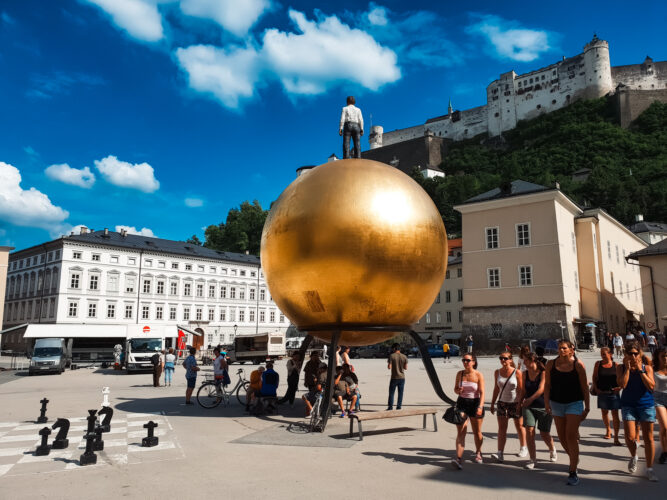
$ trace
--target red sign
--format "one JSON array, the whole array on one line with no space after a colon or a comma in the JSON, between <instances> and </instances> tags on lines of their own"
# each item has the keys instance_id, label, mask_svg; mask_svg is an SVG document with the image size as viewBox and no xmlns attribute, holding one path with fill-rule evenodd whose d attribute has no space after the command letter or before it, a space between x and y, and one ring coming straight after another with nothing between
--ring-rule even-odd
<instances>
[{"instance_id":1,"label":"red sign","mask_svg":"<svg viewBox=\"0 0 667 500\"><path fill-rule=\"evenodd\" d=\"M179 328L178 333L178 349L183 351L186 347L186 337L185 333L181 330Z\"/></svg>"},{"instance_id":2,"label":"red sign","mask_svg":"<svg viewBox=\"0 0 667 500\"><path fill-rule=\"evenodd\" d=\"M150 333L150 327L148 326L144 326L143 329L143 333L147 334Z\"/></svg>"}]
</instances>

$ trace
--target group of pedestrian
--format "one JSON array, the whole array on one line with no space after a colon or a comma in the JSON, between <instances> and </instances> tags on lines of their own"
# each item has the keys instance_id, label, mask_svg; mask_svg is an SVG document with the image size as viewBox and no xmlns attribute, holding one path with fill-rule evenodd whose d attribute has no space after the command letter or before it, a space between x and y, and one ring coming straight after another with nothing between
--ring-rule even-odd
<instances>
[{"instance_id":1,"label":"group of pedestrian","mask_svg":"<svg viewBox=\"0 0 667 500\"><path fill-rule=\"evenodd\" d=\"M155 353L150 357L152 366L153 383L153 387L170 386L173 379L173 375L176 359L173 348L169 348L167 351L163 350ZM161 382L161 378L164 373L164 379L162 384Z\"/></svg>"},{"instance_id":2,"label":"group of pedestrian","mask_svg":"<svg viewBox=\"0 0 667 500\"><path fill-rule=\"evenodd\" d=\"M580 460L579 445L579 427L590 411L590 395L596 395L606 431L604 438L614 438L614 443L620 446L619 433L621 417L624 424L625 441L630 454L628 471L633 474L637 469L640 430L644 446L647 479L657 481L653 468L654 455L653 422L659 421L662 452L658 459L659 463L667 462L667 355L665 349L655 349L651 360L644 353L641 344L635 340L624 345L623 362L616 365L609 347L601 348L601 360L595 364L590 388L584 364L577 358L573 343L563 339L558 342L558 357L548 361L527 349L522 349L518 363L514 363L512 352L508 349L499 355L500 367L494 372L493 391L490 408L491 414L495 413L498 421L498 449L492 456L497 462L503 462L509 419L513 420L516 427L519 443L518 457L528 457L525 469L535 469L537 462L536 427L548 449L551 463L559 459L550 430L554 422L558 439L568 458L568 485L577 485L579 481L577 468ZM468 423L472 429L475 443L474 463L483 463L482 451L485 387L483 375L477 369L477 359L473 353L465 353L462 358L463 369L456 374L454 390L458 397L455 408L466 418L457 426L456 455L451 461L455 468L462 469Z\"/></svg>"}]
</instances>

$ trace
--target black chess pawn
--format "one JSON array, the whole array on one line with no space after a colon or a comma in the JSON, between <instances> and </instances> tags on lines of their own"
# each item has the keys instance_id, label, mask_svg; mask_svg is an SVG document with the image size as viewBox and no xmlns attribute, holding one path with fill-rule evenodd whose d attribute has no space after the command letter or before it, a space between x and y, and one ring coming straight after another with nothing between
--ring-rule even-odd
<instances>
[{"instance_id":1,"label":"black chess pawn","mask_svg":"<svg viewBox=\"0 0 667 500\"><path fill-rule=\"evenodd\" d=\"M58 428L58 432L52 444L52 449L64 449L68 447L69 442L67 438L68 430L69 432L70 423L68 419L58 418L54 425L53 424L52 429Z\"/></svg>"},{"instance_id":2,"label":"black chess pawn","mask_svg":"<svg viewBox=\"0 0 667 500\"><path fill-rule=\"evenodd\" d=\"M50 401L44 397L40 402L42 406L40 410L40 415L37 420L37 423L46 423L48 420L46 416L47 404Z\"/></svg>"},{"instance_id":3,"label":"black chess pawn","mask_svg":"<svg viewBox=\"0 0 667 500\"><path fill-rule=\"evenodd\" d=\"M48 437L51 433L51 429L48 427L43 427L39 432L39 436L40 434L42 440L40 445L36 448L35 455L42 456L49 455L51 448L51 446L47 444Z\"/></svg>"},{"instance_id":4,"label":"black chess pawn","mask_svg":"<svg viewBox=\"0 0 667 500\"><path fill-rule=\"evenodd\" d=\"M159 440L157 436L154 436L154 429L159 425L151 420L146 424L142 426L148 429L148 436L143 438L142 439L142 447L150 447L157 446Z\"/></svg>"},{"instance_id":5,"label":"black chess pawn","mask_svg":"<svg viewBox=\"0 0 667 500\"><path fill-rule=\"evenodd\" d=\"M93 450L93 443L95 439L95 433L88 433L85 435L86 443L86 448L84 452L80 457L80 466L91 465L96 464L97 460L97 456Z\"/></svg>"},{"instance_id":6,"label":"black chess pawn","mask_svg":"<svg viewBox=\"0 0 667 500\"><path fill-rule=\"evenodd\" d=\"M95 439L93 443L93 451L102 451L104 448L104 441L102 440L102 436L103 430L101 426L97 426L95 429L94 433L95 435Z\"/></svg>"}]
</instances>

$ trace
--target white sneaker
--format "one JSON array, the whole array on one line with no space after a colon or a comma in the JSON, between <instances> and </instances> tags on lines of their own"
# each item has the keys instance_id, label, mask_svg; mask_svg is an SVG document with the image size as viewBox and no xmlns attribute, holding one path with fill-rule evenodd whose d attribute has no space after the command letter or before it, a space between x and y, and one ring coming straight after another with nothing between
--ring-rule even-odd
<instances>
[{"instance_id":1,"label":"white sneaker","mask_svg":"<svg viewBox=\"0 0 667 500\"><path fill-rule=\"evenodd\" d=\"M521 447L519 453L518 452L518 457L523 458L527 456L528 456L528 450L526 446L522 446L524 447Z\"/></svg>"},{"instance_id":2,"label":"white sneaker","mask_svg":"<svg viewBox=\"0 0 667 500\"><path fill-rule=\"evenodd\" d=\"M649 481L656 482L658 481L658 477L656 475L653 470L653 468L647 468L647 477Z\"/></svg>"},{"instance_id":3,"label":"white sneaker","mask_svg":"<svg viewBox=\"0 0 667 500\"><path fill-rule=\"evenodd\" d=\"M536 462L531 460L532 461L527 462L524 467L525 469L529 469L531 470L535 468Z\"/></svg>"},{"instance_id":4,"label":"white sneaker","mask_svg":"<svg viewBox=\"0 0 667 500\"><path fill-rule=\"evenodd\" d=\"M635 473L637 469L637 464L638 460L637 456L632 456L628 463L628 471L631 473Z\"/></svg>"},{"instance_id":5,"label":"white sneaker","mask_svg":"<svg viewBox=\"0 0 667 500\"><path fill-rule=\"evenodd\" d=\"M552 462L556 462L557 460L557 452L554 448L554 450L550 452L550 461Z\"/></svg>"},{"instance_id":6,"label":"white sneaker","mask_svg":"<svg viewBox=\"0 0 667 500\"><path fill-rule=\"evenodd\" d=\"M491 457L501 463L503 463L504 460L503 453L502 451L498 451L498 452L491 455Z\"/></svg>"}]
</instances>

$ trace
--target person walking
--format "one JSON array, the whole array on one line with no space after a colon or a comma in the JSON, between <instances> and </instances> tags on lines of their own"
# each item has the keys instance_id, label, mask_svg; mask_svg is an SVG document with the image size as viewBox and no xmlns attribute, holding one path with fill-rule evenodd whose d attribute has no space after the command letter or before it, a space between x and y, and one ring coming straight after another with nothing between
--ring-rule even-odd
<instances>
[{"instance_id":1,"label":"person walking","mask_svg":"<svg viewBox=\"0 0 667 500\"><path fill-rule=\"evenodd\" d=\"M521 345L518 357L517 369L521 372L525 372L526 368L525 367L525 358L531 351L530 352L530 347L527 345Z\"/></svg>"},{"instance_id":2,"label":"person walking","mask_svg":"<svg viewBox=\"0 0 667 500\"><path fill-rule=\"evenodd\" d=\"M613 343L615 354L619 359L623 359L623 340L619 333L617 332L616 332L613 338Z\"/></svg>"},{"instance_id":3,"label":"person walking","mask_svg":"<svg viewBox=\"0 0 667 500\"><path fill-rule=\"evenodd\" d=\"M467 351L468 353L472 353L473 351L474 340L472 335L468 335L466 342L467 346Z\"/></svg>"},{"instance_id":4,"label":"person walking","mask_svg":"<svg viewBox=\"0 0 667 500\"><path fill-rule=\"evenodd\" d=\"M444 343L443 346L443 350L444 362L446 363L450 361L450 349L448 343Z\"/></svg>"},{"instance_id":5,"label":"person walking","mask_svg":"<svg viewBox=\"0 0 667 500\"><path fill-rule=\"evenodd\" d=\"M215 347L213 352L215 357L213 362L214 378L217 384L221 384L226 385L225 374L228 368L226 356L221 353L221 349L219 347Z\"/></svg>"},{"instance_id":6,"label":"person walking","mask_svg":"<svg viewBox=\"0 0 667 500\"><path fill-rule=\"evenodd\" d=\"M465 450L465 443L468 421L470 421L475 443L476 451L474 462L482 464L483 460L482 453L483 435L481 430L484 417L484 403L485 391L484 378L481 372L477 371L478 366L476 356L468 352L462 357L463 369L457 373L454 390L457 395L456 409L466 415L466 420L461 424L457 425L456 450L456 456L451 462L458 470L462 469L462 457Z\"/></svg>"},{"instance_id":7,"label":"person walking","mask_svg":"<svg viewBox=\"0 0 667 500\"><path fill-rule=\"evenodd\" d=\"M361 158L361 153L360 138L364 133L364 126L362 113L360 109L355 106L356 101L354 96L348 96L346 100L346 106L342 108L339 126L339 135L343 137L343 159L350 159L350 138L352 138L354 145L354 158Z\"/></svg>"},{"instance_id":8,"label":"person walking","mask_svg":"<svg viewBox=\"0 0 667 500\"><path fill-rule=\"evenodd\" d=\"M402 408L405 380L405 370L407 370L408 364L408 358L400 352L400 347L398 343L394 343L392 346L392 353L389 357L388 362L388 369L391 370L391 376L389 388L388 405L387 410L393 410L394 393L397 388L398 391L398 396L396 408L398 411Z\"/></svg>"},{"instance_id":9,"label":"person walking","mask_svg":"<svg viewBox=\"0 0 667 500\"><path fill-rule=\"evenodd\" d=\"M667 463L667 349L661 348L655 352L653 359L655 385L653 394L655 403L656 414L659 425L659 434L662 450L658 460L661 465Z\"/></svg>"},{"instance_id":10,"label":"person walking","mask_svg":"<svg viewBox=\"0 0 667 500\"><path fill-rule=\"evenodd\" d=\"M508 420L513 418L519 440L520 446L518 456L523 458L528 455L520 405L524 392L522 372L514 367L511 353L505 350L499 357L502 367L494 372L494 388L490 410L494 415L496 401L498 401L497 415L498 427L498 451L491 457L502 463L504 459L504 449L506 442Z\"/></svg>"},{"instance_id":11,"label":"person walking","mask_svg":"<svg viewBox=\"0 0 667 500\"><path fill-rule=\"evenodd\" d=\"M655 385L654 374L650 361L642 352L641 345L637 340L626 345L623 365L617 367L617 383L622 390L621 397L621 407L624 424L624 432L626 443L631 455L628 465L628 470L631 474L637 471L637 459L638 444L635 438L637 431L635 421L640 423L645 452L646 464L646 476L651 481L657 481L658 479L653 470L653 463L655 454L653 432L653 425L656 420L656 414L655 403L652 391Z\"/></svg>"},{"instance_id":12,"label":"person walking","mask_svg":"<svg viewBox=\"0 0 667 500\"><path fill-rule=\"evenodd\" d=\"M188 405L195 405L191 400L191 396L196 384L197 373L201 369L197 366L197 362L195 356L196 352L196 348L190 346L189 351L189 356L183 361L183 366L186 370L185 378L187 383L186 394L186 399L185 404Z\"/></svg>"},{"instance_id":13,"label":"person walking","mask_svg":"<svg viewBox=\"0 0 667 500\"><path fill-rule=\"evenodd\" d=\"M620 389L618 385L616 372L617 366L613 359L612 353L608 347L602 347L600 350L601 360L597 361L594 366L592 380L592 394L597 395L597 405L602 414L602 419L606 429L606 433L603 439L610 439L612 436L612 427L610 426L609 413L611 412L612 416L614 445L621 445L619 438L620 421L619 412L621 408Z\"/></svg>"},{"instance_id":14,"label":"person walking","mask_svg":"<svg viewBox=\"0 0 667 500\"><path fill-rule=\"evenodd\" d=\"M657 342L656 336L654 335L652 331L647 334L646 338L647 346L651 354L652 359L653 357L655 352L658 347Z\"/></svg>"},{"instance_id":15,"label":"person walking","mask_svg":"<svg viewBox=\"0 0 667 500\"><path fill-rule=\"evenodd\" d=\"M584 365L575 355L574 345L569 340L561 339L558 343L558 358L547 362L544 397L546 411L554 417L558 438L569 458L569 473L567 484L574 486L580 483L577 470L579 460L579 427L590 411L590 400L586 373Z\"/></svg>"},{"instance_id":16,"label":"person walking","mask_svg":"<svg viewBox=\"0 0 667 500\"><path fill-rule=\"evenodd\" d=\"M526 369L524 373L524 398L522 404L523 425L526 431L526 441L530 458L529 462L525 465L525 469L534 469L537 460L536 447L535 426L540 431L540 435L549 449L551 462L556 462L557 456L553 439L550 433L553 417L546 412L544 397L545 376L544 375L545 367L539 360L535 353L530 352L524 356L523 360Z\"/></svg>"},{"instance_id":17,"label":"person walking","mask_svg":"<svg viewBox=\"0 0 667 500\"><path fill-rule=\"evenodd\" d=\"M153 366L152 372L153 376L153 387L160 387L160 379L162 371L162 356L160 352L155 352L151 357L151 362Z\"/></svg>"},{"instance_id":18,"label":"person walking","mask_svg":"<svg viewBox=\"0 0 667 500\"><path fill-rule=\"evenodd\" d=\"M287 376L288 388L285 396L278 401L278 404L289 402L290 406L293 407L297 390L298 390L299 373L300 373L302 364L301 360L301 356L299 352L294 352L291 358L287 360L286 366L287 370Z\"/></svg>"},{"instance_id":19,"label":"person walking","mask_svg":"<svg viewBox=\"0 0 667 500\"><path fill-rule=\"evenodd\" d=\"M340 355L341 365L338 366L342 366L346 364L351 366L352 367L349 354L350 350L350 346L341 346L340 351Z\"/></svg>"},{"instance_id":20,"label":"person walking","mask_svg":"<svg viewBox=\"0 0 667 500\"><path fill-rule=\"evenodd\" d=\"M174 371L175 367L176 356L174 354L174 349L170 347L165 357L164 369L165 377L165 386L171 386Z\"/></svg>"}]
</instances>

